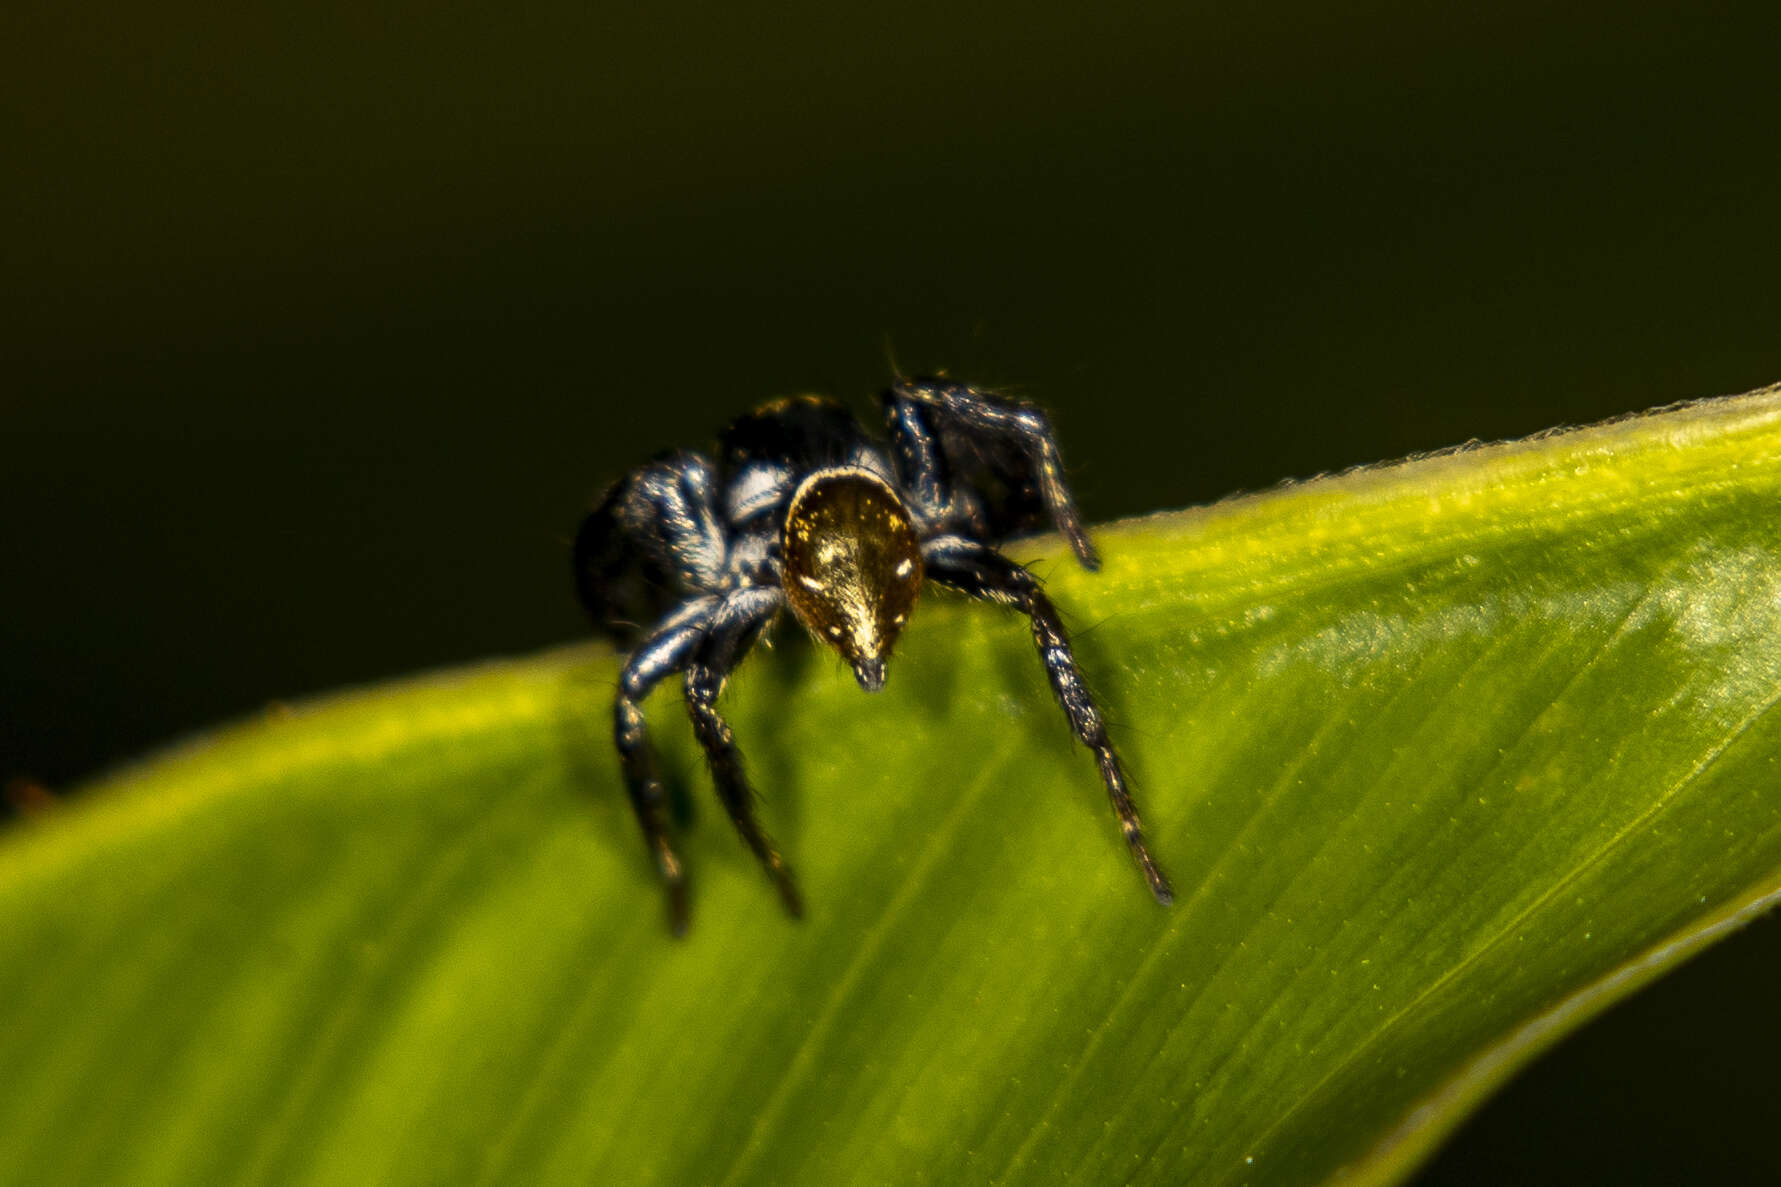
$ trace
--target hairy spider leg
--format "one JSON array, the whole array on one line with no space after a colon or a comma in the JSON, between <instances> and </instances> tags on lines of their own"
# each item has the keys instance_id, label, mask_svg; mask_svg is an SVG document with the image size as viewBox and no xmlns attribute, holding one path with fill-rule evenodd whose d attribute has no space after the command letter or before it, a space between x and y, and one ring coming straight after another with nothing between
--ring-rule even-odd
<instances>
[{"instance_id":1,"label":"hairy spider leg","mask_svg":"<svg viewBox=\"0 0 1781 1187\"><path fill-rule=\"evenodd\" d=\"M614 707L614 732L626 785L646 843L654 856L667 893L671 928L676 935L685 934L688 922L684 868L669 839L665 795L641 706L657 683L676 672L683 672L685 702L697 737L706 755L719 797L739 834L772 878L784 905L795 918L802 916L802 903L791 872L754 817L752 793L730 727L714 708L728 675L781 606L779 591L757 587L737 591L722 600L704 598L670 620L634 650L623 668Z\"/></svg>"},{"instance_id":2,"label":"hairy spider leg","mask_svg":"<svg viewBox=\"0 0 1781 1187\"><path fill-rule=\"evenodd\" d=\"M745 775L740 751L728 724L714 708L729 675L783 604L783 596L777 588L751 587L732 592L718 608L684 675L685 703L697 737L706 755L718 794L740 836L771 877L786 909L795 918L803 917L802 901L790 870L760 826L754 814L754 793Z\"/></svg>"},{"instance_id":3,"label":"hairy spider leg","mask_svg":"<svg viewBox=\"0 0 1781 1187\"><path fill-rule=\"evenodd\" d=\"M905 497L922 522L929 525L945 524L961 518L956 502L952 473L926 407L901 395L897 387L883 392L883 406L889 432L895 469ZM970 524L971 528L981 532L983 524Z\"/></svg>"},{"instance_id":4,"label":"hairy spider leg","mask_svg":"<svg viewBox=\"0 0 1781 1187\"><path fill-rule=\"evenodd\" d=\"M1120 822L1123 836L1158 902L1166 906L1174 901L1170 884L1147 849L1140 820L1121 763L1107 733L1103 719L1090 694L1057 611L1032 574L994 549L959 536L941 536L924 543L923 554L928 579L978 598L1012 606L1029 616L1033 635L1055 695L1076 737L1094 753L1113 809Z\"/></svg>"},{"instance_id":5,"label":"hairy spider leg","mask_svg":"<svg viewBox=\"0 0 1781 1187\"><path fill-rule=\"evenodd\" d=\"M1057 530L1064 536L1083 567L1094 572L1100 563L1064 477L1062 459L1048 417L1039 409L1001 399L963 384L935 379L901 380L884 393L886 411L904 481L923 498L930 497L929 485L951 481L934 462L941 458L956 470L961 460L957 455L979 444L990 448L1010 444L1025 454L1037 483L1039 493ZM949 449L949 438L955 434L961 439Z\"/></svg>"},{"instance_id":6,"label":"hairy spider leg","mask_svg":"<svg viewBox=\"0 0 1781 1187\"><path fill-rule=\"evenodd\" d=\"M683 669L704 635L714 604L714 599L705 599L672 618L633 651L624 664L614 705L614 736L629 797L667 893L671 931L684 935L688 920L684 868L669 839L666 815L666 799L641 705L655 685L666 677Z\"/></svg>"}]
</instances>

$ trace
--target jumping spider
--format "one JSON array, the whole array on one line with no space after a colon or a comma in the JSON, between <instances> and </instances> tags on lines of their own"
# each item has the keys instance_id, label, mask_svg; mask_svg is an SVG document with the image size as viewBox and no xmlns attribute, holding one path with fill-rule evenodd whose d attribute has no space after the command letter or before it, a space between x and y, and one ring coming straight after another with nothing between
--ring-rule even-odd
<instances>
[{"instance_id":1,"label":"jumping spider","mask_svg":"<svg viewBox=\"0 0 1781 1187\"><path fill-rule=\"evenodd\" d=\"M791 872L758 824L738 747L715 705L728 676L783 607L847 661L864 691L883 687L889 655L926 579L1026 613L1049 680L1076 737L1093 752L1126 841L1159 903L1172 902L1171 887L1147 850L1126 778L1054 607L1033 576L992 544L1051 521L1088 571L1100 565L1063 477L1060 453L1043 412L958 383L925 378L897 383L882 395L890 446L869 437L850 413L827 399L799 398L770 403L723 430L716 463L695 452L675 451L629 473L582 522L574 546L574 567L580 598L594 622L627 651L615 703L615 740L632 803L667 890L671 927L682 934L687 921L684 871L668 837L664 796L640 706L657 682L681 672L685 702L719 795L742 839L764 866L793 917L803 910Z\"/></svg>"}]
</instances>

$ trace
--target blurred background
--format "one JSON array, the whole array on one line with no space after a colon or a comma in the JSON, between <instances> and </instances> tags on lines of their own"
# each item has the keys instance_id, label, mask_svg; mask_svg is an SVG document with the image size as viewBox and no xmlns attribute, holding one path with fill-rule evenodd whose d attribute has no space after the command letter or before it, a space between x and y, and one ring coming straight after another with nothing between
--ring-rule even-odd
<instances>
[{"instance_id":1,"label":"blurred background","mask_svg":"<svg viewBox=\"0 0 1781 1187\"><path fill-rule=\"evenodd\" d=\"M565 553L578 513L621 470L667 444L702 444L724 419L775 393L827 391L865 410L896 367L1005 386L1051 407L1091 519L1185 506L1297 476L1781 381L1781 154L1776 153L1781 10L1772 5L974 5L425 5L324 1L297 7L13 1L0 19L0 491L0 773L23 803L210 723L322 690L581 638ZM1777 1176L1780 926L1770 919L1605 1017L1520 1078L1428 1168L1424 1183L1753 1181Z\"/></svg>"}]
</instances>

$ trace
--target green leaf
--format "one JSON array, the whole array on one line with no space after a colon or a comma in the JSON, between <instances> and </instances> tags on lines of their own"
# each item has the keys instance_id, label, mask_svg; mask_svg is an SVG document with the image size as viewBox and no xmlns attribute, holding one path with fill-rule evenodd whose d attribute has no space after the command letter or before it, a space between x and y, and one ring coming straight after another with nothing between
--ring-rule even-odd
<instances>
[{"instance_id":1,"label":"green leaf","mask_svg":"<svg viewBox=\"0 0 1781 1187\"><path fill-rule=\"evenodd\" d=\"M1397 1180L1491 1087L1553 1038L1766 905L1781 883L1781 558L1781 388L1527 442L1454 453L1101 529L1105 571L1082 574L1049 543L1024 547L1075 627L1179 902L1158 908L1125 853L1090 760L1068 735L1018 618L934 595L913 622L885 693L868 698L831 656L787 636L743 667L725 699L774 831L803 882L809 918L790 922L717 808L673 697L649 705L665 768L689 807L677 833L694 880L692 934L673 941L606 739L615 659L592 647L455 672L274 712L121 773L0 843L0 1165L15 1182L521 1182L672 1183L1003 1182L1282 1183Z\"/></svg>"}]
</instances>

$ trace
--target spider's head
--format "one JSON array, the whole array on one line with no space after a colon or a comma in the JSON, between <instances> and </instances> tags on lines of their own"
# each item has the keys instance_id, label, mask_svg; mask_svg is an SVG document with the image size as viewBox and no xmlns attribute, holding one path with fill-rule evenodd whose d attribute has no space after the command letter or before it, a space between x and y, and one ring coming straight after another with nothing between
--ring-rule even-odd
<instances>
[{"instance_id":1,"label":"spider's head","mask_svg":"<svg viewBox=\"0 0 1781 1187\"><path fill-rule=\"evenodd\" d=\"M789 504L782 533L783 590L796 616L814 636L841 652L864 690L876 691L883 686L889 654L915 603L924 576L918 536L908 510L892 486L873 472L856 468L837 468L815 472L798 487Z\"/></svg>"}]
</instances>

